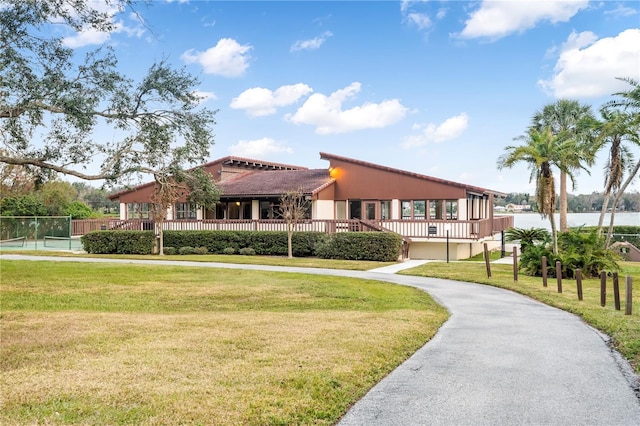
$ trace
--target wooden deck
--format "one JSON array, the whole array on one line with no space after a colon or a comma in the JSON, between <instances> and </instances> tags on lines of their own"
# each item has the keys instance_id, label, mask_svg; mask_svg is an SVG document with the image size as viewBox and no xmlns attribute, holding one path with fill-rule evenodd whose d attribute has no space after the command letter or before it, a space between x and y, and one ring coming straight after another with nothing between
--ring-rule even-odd
<instances>
[{"instance_id":1,"label":"wooden deck","mask_svg":"<svg viewBox=\"0 0 640 426\"><path fill-rule=\"evenodd\" d=\"M306 220L297 224L296 231L304 231L334 233L339 232L364 232L385 231L397 233L405 238L438 239L450 238L457 240L480 240L505 230L513 226L513 216L497 216L492 219L486 219L465 221L461 220L385 220L375 221L353 220ZM282 220L168 220L163 223L163 230L221 230L244 231L286 231L286 223ZM92 220L72 220L72 235L77 236L93 231L102 230L155 230L153 221L145 220L94 219Z\"/></svg>"}]
</instances>

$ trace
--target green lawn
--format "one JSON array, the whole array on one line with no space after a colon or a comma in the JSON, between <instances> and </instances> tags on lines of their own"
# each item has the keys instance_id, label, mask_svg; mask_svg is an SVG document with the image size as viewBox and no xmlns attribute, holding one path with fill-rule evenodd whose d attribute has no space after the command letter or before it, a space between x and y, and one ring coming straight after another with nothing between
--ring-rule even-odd
<instances>
[{"instance_id":1,"label":"green lawn","mask_svg":"<svg viewBox=\"0 0 640 426\"><path fill-rule=\"evenodd\" d=\"M583 301L578 301L576 280L562 280L563 293L558 293L556 278L548 279L548 287L544 288L541 278L519 274L518 281L514 282L513 265L491 264L492 278L487 278L484 262L456 262L450 263L436 262L400 272L401 274L433 277L486 284L515 291L556 307L576 314L583 318L588 324L610 336L614 346L633 366L640 375L640 263L620 262L623 269L619 275L621 311L615 310L611 276L607 282L607 298L605 307L600 307L600 279L583 279ZM633 285L633 315L625 315L625 281L627 275L631 277Z\"/></svg>"},{"instance_id":2,"label":"green lawn","mask_svg":"<svg viewBox=\"0 0 640 426\"><path fill-rule=\"evenodd\" d=\"M1 299L0 382L0 423L4 425L27 424L261 424L334 424L350 405L433 336L447 317L446 311L420 290L381 282L311 275L152 265L96 264L0 260L2 287Z\"/></svg>"}]
</instances>

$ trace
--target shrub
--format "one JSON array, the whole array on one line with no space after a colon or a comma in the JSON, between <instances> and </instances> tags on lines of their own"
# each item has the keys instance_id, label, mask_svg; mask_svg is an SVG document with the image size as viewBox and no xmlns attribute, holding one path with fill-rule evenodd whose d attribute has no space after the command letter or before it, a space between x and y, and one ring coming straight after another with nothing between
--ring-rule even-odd
<instances>
[{"instance_id":1,"label":"shrub","mask_svg":"<svg viewBox=\"0 0 640 426\"><path fill-rule=\"evenodd\" d=\"M195 248L190 246L183 246L178 249L178 253L181 255L187 255L194 254L195 250Z\"/></svg>"},{"instance_id":2,"label":"shrub","mask_svg":"<svg viewBox=\"0 0 640 426\"><path fill-rule=\"evenodd\" d=\"M168 246L170 247L163 247L163 253L166 255L175 255L176 253L177 252L175 247Z\"/></svg>"},{"instance_id":3,"label":"shrub","mask_svg":"<svg viewBox=\"0 0 640 426\"><path fill-rule=\"evenodd\" d=\"M316 252L319 257L335 259L358 260L385 261L396 261L399 257L401 253L401 249L402 237L397 234L384 232L353 232L351 233L340 233L334 234L319 243L316 248Z\"/></svg>"},{"instance_id":4,"label":"shrub","mask_svg":"<svg viewBox=\"0 0 640 426\"><path fill-rule=\"evenodd\" d=\"M252 248L250 247L240 248L239 253L241 255L250 255L248 256L256 255L256 251Z\"/></svg>"},{"instance_id":5,"label":"shrub","mask_svg":"<svg viewBox=\"0 0 640 426\"><path fill-rule=\"evenodd\" d=\"M203 255L208 253L208 251L207 247L204 246L200 247L195 247L193 253L199 255Z\"/></svg>"},{"instance_id":6,"label":"shrub","mask_svg":"<svg viewBox=\"0 0 640 426\"><path fill-rule=\"evenodd\" d=\"M116 231L93 231L86 234L81 237L81 241L83 248L87 253L102 254L151 254L155 243L155 237L153 231L128 231L118 230Z\"/></svg>"},{"instance_id":7,"label":"shrub","mask_svg":"<svg viewBox=\"0 0 640 426\"><path fill-rule=\"evenodd\" d=\"M233 248L236 252L243 247L252 247L258 255L275 255L282 256L287 255L288 250L287 243L287 234L283 231L225 231L203 230L201 231L164 231L164 245L178 247L188 246L195 247L206 247L209 253L225 253L224 249ZM326 234L319 232L295 232L292 238L292 250L294 256L299 257L315 256L315 249L316 243L324 238Z\"/></svg>"},{"instance_id":8,"label":"shrub","mask_svg":"<svg viewBox=\"0 0 640 426\"><path fill-rule=\"evenodd\" d=\"M613 251L604 248L604 237L598 237L596 228L586 232L583 228L571 228L570 230L558 234L558 254L554 255L548 242L530 245L527 250L522 252L520 263L520 267L527 275L542 276L542 257L546 255L548 266L548 276L556 277L555 265L557 260L561 262L561 273L564 278L574 278L576 269L581 269L584 276L595 277L603 270L616 271L620 269L617 263L618 257Z\"/></svg>"},{"instance_id":9,"label":"shrub","mask_svg":"<svg viewBox=\"0 0 640 426\"><path fill-rule=\"evenodd\" d=\"M223 254L230 255L232 255L236 253L236 249L232 247L228 247L224 249L223 250Z\"/></svg>"}]
</instances>

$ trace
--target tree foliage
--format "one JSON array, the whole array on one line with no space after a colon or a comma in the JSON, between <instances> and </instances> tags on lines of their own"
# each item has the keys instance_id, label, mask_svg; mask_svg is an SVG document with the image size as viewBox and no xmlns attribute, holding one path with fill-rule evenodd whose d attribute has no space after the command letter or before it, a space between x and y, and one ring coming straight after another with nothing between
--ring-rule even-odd
<instances>
[{"instance_id":1,"label":"tree foliage","mask_svg":"<svg viewBox=\"0 0 640 426\"><path fill-rule=\"evenodd\" d=\"M173 69L165 59L151 65L147 74L138 83L118 72L116 56L108 46L91 51L81 58L51 29L52 25L65 25L76 30L111 31L114 25L113 14L132 8L130 0L102 0L109 8L108 12L99 12L94 3L81 0L0 0L0 38L4 41L0 53L0 121L3 149L0 153L0 163L31 167L45 177L54 171L88 180L104 179L113 182L136 173L166 173L168 169L184 168L205 162L213 142L212 128L215 112L202 107L196 91L199 81L181 69ZM102 126L114 130L108 142L101 138L96 130ZM96 164L100 171L91 174L85 170Z\"/></svg>"}]
</instances>

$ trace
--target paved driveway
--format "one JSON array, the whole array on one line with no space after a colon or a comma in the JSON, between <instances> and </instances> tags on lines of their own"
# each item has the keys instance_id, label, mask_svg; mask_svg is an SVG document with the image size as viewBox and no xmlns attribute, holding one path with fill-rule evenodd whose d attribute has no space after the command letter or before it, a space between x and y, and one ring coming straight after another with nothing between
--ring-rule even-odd
<instances>
[{"instance_id":1,"label":"paved driveway","mask_svg":"<svg viewBox=\"0 0 640 426\"><path fill-rule=\"evenodd\" d=\"M205 267L308 273L374 279L421 288L430 294L450 311L451 316L433 339L378 384L345 415L339 425L636 425L640 425L640 402L636 394L638 381L625 361L607 345L607 339L575 316L509 291L487 286L446 280L395 275L390 273L191 262L176 262L182 265ZM143 261L77 258L55 258L56 261L176 264L170 261ZM49 257L0 255L7 259L53 260Z\"/></svg>"}]
</instances>

